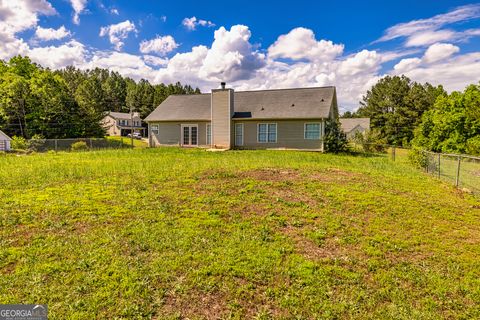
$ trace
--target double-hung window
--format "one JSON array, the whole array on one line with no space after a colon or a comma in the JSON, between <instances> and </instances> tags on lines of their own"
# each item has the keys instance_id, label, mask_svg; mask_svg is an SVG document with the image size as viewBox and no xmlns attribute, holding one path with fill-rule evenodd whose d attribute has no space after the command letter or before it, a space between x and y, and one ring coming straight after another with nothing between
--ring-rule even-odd
<instances>
[{"instance_id":1,"label":"double-hung window","mask_svg":"<svg viewBox=\"0 0 480 320\"><path fill-rule=\"evenodd\" d=\"M319 140L320 138L320 132L321 128L320 123L305 123L304 130L304 139L313 140Z\"/></svg>"},{"instance_id":2,"label":"double-hung window","mask_svg":"<svg viewBox=\"0 0 480 320\"><path fill-rule=\"evenodd\" d=\"M159 126L157 125L151 125L151 132L154 134L158 135L159 133Z\"/></svg>"},{"instance_id":3,"label":"double-hung window","mask_svg":"<svg viewBox=\"0 0 480 320\"><path fill-rule=\"evenodd\" d=\"M259 143L276 143L277 141L277 124L275 123L261 123L259 124L258 125L258 137L257 139Z\"/></svg>"}]
</instances>

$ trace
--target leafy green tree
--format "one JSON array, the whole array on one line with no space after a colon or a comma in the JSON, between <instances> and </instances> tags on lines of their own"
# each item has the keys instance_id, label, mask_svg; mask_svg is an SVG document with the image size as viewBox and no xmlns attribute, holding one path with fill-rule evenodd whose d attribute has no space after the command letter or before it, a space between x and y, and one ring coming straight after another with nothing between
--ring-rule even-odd
<instances>
[{"instance_id":1,"label":"leafy green tree","mask_svg":"<svg viewBox=\"0 0 480 320\"><path fill-rule=\"evenodd\" d=\"M9 72L13 73L26 79L30 79L36 72L39 68L36 64L31 62L30 58L25 56L26 57L20 56L15 56L10 59L8 63L9 68Z\"/></svg>"},{"instance_id":2,"label":"leafy green tree","mask_svg":"<svg viewBox=\"0 0 480 320\"><path fill-rule=\"evenodd\" d=\"M0 125L10 134L24 137L28 137L27 129L28 127L27 121L28 109L28 104L31 100L29 83L27 79L17 74L9 72L5 72L0 79Z\"/></svg>"},{"instance_id":3,"label":"leafy green tree","mask_svg":"<svg viewBox=\"0 0 480 320\"><path fill-rule=\"evenodd\" d=\"M99 79L95 77L90 77L83 81L77 89L75 93L75 99L81 108L88 110L93 113L102 113L106 108L106 104L104 92L102 88L101 83Z\"/></svg>"},{"instance_id":4,"label":"leafy green tree","mask_svg":"<svg viewBox=\"0 0 480 320\"><path fill-rule=\"evenodd\" d=\"M371 128L377 131L381 139L385 139L386 143L407 146L413 138L413 131L419 125L422 114L432 107L437 97L446 93L441 86L435 87L427 83L423 85L411 81L406 76L387 76L378 81L364 96L357 114L371 119Z\"/></svg>"},{"instance_id":5,"label":"leafy green tree","mask_svg":"<svg viewBox=\"0 0 480 320\"><path fill-rule=\"evenodd\" d=\"M435 103L434 107L423 115L421 124L415 132L415 137L412 143L418 147L437 152L442 152L480 154L480 114L478 111L480 104L480 85L471 85L466 88L464 92L454 92L447 96L439 96Z\"/></svg>"},{"instance_id":6,"label":"leafy green tree","mask_svg":"<svg viewBox=\"0 0 480 320\"><path fill-rule=\"evenodd\" d=\"M331 120L326 122L324 144L324 148L325 152L334 153L344 152L348 151L348 142L345 133L341 129L340 123L337 118L336 120Z\"/></svg>"},{"instance_id":7,"label":"leafy green tree","mask_svg":"<svg viewBox=\"0 0 480 320\"><path fill-rule=\"evenodd\" d=\"M121 75L117 72L111 72L110 74L102 84L102 87L104 92L108 110L111 111L121 112L123 107L125 106L125 101L127 93L126 86L127 86L126 82Z\"/></svg>"},{"instance_id":8,"label":"leafy green tree","mask_svg":"<svg viewBox=\"0 0 480 320\"><path fill-rule=\"evenodd\" d=\"M55 71L45 69L31 61L28 57L17 56L12 58L7 62L0 60L0 128L10 135L31 138L35 135L39 135L44 138L89 137L101 136L105 134L101 122L106 111L129 112L131 107L145 117L171 94L192 94L201 93L198 88L194 89L188 85L184 86L180 83L166 85L162 84L152 85L146 80L141 80L137 83L131 79L122 77L118 72L111 72L106 69L96 68L92 70L81 70L71 66L61 70Z\"/></svg>"}]
</instances>

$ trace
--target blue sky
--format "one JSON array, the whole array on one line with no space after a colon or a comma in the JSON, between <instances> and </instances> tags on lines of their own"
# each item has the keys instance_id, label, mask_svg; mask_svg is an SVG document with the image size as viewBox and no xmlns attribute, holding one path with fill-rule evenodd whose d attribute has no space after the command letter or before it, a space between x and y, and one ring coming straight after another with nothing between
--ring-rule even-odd
<instances>
[{"instance_id":1,"label":"blue sky","mask_svg":"<svg viewBox=\"0 0 480 320\"><path fill-rule=\"evenodd\" d=\"M16 54L29 55L34 61L54 69L72 65L82 68L105 67L136 79L145 78L154 83L179 81L200 87L204 92L218 86L219 81L226 81L236 90L333 85L337 87L340 104L343 110L357 108L359 100L369 87L383 76L390 74L405 74L414 80L444 85L447 90L460 90L468 84L478 82L480 71L480 4L466 1L298 1L292 2L268 1L229 2L225 1L144 1L69 0L13 0L0 2L0 59L7 59Z\"/></svg>"}]
</instances>

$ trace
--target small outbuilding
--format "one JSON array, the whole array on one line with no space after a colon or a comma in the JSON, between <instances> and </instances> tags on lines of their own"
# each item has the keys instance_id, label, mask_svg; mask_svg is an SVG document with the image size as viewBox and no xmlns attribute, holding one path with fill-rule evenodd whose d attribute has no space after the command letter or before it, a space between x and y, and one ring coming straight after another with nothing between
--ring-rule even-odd
<instances>
[{"instance_id":1,"label":"small outbuilding","mask_svg":"<svg viewBox=\"0 0 480 320\"><path fill-rule=\"evenodd\" d=\"M11 138L4 133L4 132L0 130L0 151L9 151L11 148Z\"/></svg>"}]
</instances>

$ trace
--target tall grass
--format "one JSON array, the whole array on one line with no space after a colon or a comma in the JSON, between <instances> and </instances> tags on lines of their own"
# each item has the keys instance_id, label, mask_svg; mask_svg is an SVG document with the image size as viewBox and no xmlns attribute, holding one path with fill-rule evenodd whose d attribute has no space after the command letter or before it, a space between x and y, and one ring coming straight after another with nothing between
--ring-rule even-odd
<instances>
[{"instance_id":1,"label":"tall grass","mask_svg":"<svg viewBox=\"0 0 480 320\"><path fill-rule=\"evenodd\" d=\"M147 318L166 319L189 318L326 318L393 319L479 318L480 276L480 205L478 200L400 162L393 162L386 156L351 156L289 151L237 151L213 153L195 149L160 148L156 149L131 149L0 157L0 303L48 303L51 318L85 319L90 318Z\"/></svg>"}]
</instances>

